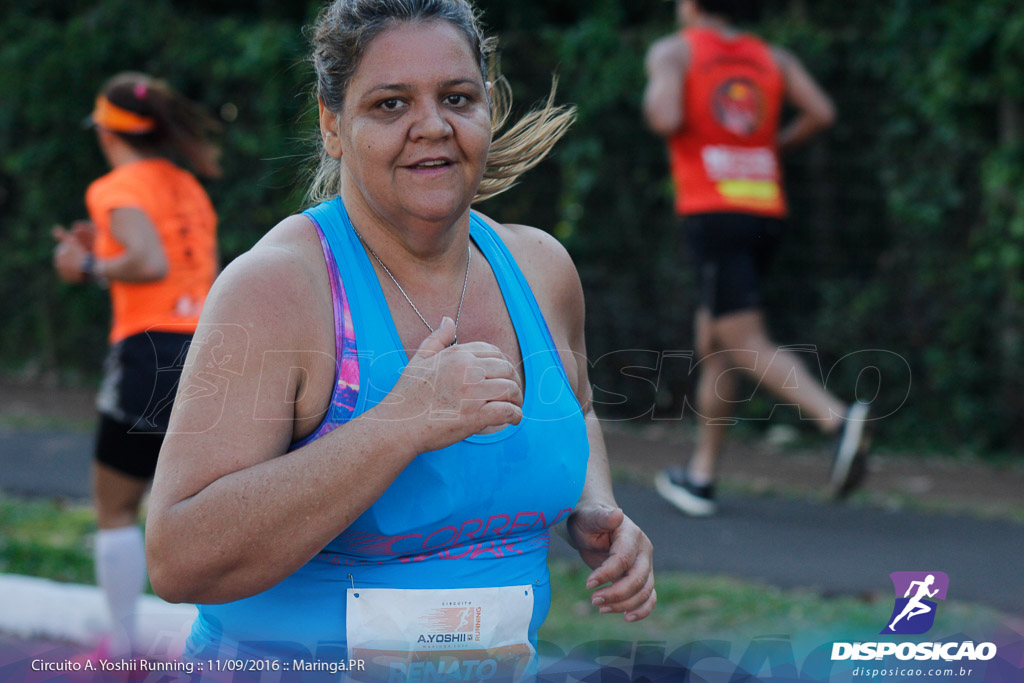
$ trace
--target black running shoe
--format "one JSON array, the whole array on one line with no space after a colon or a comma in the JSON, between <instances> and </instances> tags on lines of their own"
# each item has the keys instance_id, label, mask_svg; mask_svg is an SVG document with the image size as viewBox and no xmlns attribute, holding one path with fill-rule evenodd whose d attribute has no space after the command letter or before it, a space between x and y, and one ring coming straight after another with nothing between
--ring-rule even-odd
<instances>
[{"instance_id":1,"label":"black running shoe","mask_svg":"<svg viewBox=\"0 0 1024 683\"><path fill-rule=\"evenodd\" d=\"M843 499L860 486L867 474L867 454L870 443L869 405L855 401L849 408L844 418L844 423L836 439L830 479L830 488L834 499Z\"/></svg>"},{"instance_id":2,"label":"black running shoe","mask_svg":"<svg viewBox=\"0 0 1024 683\"><path fill-rule=\"evenodd\" d=\"M687 478L682 468L672 468L667 470L662 470L656 476L654 481L657 492L668 502L685 514L698 517L709 516L715 513L717 508L714 498L714 485L698 486L691 483Z\"/></svg>"}]
</instances>

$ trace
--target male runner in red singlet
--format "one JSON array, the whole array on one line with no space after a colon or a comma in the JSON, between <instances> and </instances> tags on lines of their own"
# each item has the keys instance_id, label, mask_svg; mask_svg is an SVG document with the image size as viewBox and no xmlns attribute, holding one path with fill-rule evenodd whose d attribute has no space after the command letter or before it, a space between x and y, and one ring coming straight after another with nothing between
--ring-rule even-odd
<instances>
[{"instance_id":1,"label":"male runner in red singlet","mask_svg":"<svg viewBox=\"0 0 1024 683\"><path fill-rule=\"evenodd\" d=\"M697 447L687 466L662 472L655 479L660 495L689 515L713 515L715 465L728 424L732 424L737 378L730 370L741 369L838 439L829 486L836 497L845 496L859 484L865 472L867 404L848 405L826 391L791 352L780 348L768 337L759 284L781 233L787 212L779 154L803 144L834 122L833 103L794 55L733 27L733 22L751 0L677 0L677 15L684 29L655 42L647 54L648 82L642 106L650 129L667 139L681 231L692 250L700 297L695 323L696 346L701 365L696 400L701 429ZM780 113L786 101L797 110L793 121L780 129Z\"/></svg>"}]
</instances>

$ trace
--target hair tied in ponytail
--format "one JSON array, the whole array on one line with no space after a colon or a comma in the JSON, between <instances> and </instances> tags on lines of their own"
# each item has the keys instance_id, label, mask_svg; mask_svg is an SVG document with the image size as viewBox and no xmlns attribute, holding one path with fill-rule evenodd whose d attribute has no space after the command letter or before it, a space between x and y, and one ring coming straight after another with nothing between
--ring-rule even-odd
<instances>
[{"instance_id":1,"label":"hair tied in ponytail","mask_svg":"<svg viewBox=\"0 0 1024 683\"><path fill-rule=\"evenodd\" d=\"M122 72L112 77L102 86L97 106L103 105L92 117L93 122L103 125L96 116L112 115L107 128L122 135L123 140L147 156L161 156L188 164L200 175L212 178L221 176L218 162L219 146L211 137L222 129L220 124L201 107L174 90L165 81L140 72ZM128 127L119 124L128 121Z\"/></svg>"}]
</instances>

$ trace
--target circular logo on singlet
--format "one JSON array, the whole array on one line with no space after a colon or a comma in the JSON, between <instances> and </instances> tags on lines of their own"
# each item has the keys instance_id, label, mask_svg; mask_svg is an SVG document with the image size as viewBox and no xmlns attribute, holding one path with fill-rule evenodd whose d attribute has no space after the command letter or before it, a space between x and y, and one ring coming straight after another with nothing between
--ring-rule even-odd
<instances>
[{"instance_id":1,"label":"circular logo on singlet","mask_svg":"<svg viewBox=\"0 0 1024 683\"><path fill-rule=\"evenodd\" d=\"M715 89L712 99L712 109L715 119L727 130L737 135L746 136L753 134L761 125L764 115L764 98L761 89L751 80L744 78L733 78L725 81Z\"/></svg>"}]
</instances>

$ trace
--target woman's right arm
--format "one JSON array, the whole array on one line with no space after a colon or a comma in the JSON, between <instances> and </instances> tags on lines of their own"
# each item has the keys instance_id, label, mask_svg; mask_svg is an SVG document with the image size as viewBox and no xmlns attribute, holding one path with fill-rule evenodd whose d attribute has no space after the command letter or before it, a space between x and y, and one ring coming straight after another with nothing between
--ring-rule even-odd
<instances>
[{"instance_id":1,"label":"woman's right arm","mask_svg":"<svg viewBox=\"0 0 1024 683\"><path fill-rule=\"evenodd\" d=\"M368 508L417 454L449 445L489 425L519 421L521 398L510 379L516 370L487 344L466 344L448 348L455 327L449 320L425 340L391 393L380 405L294 452L287 452L299 421L317 420L310 406L327 404L306 392L324 372L334 373L334 334L328 283L317 236L304 218L291 218L270 234L292 234L289 240L266 240L226 269L210 293L186 363L154 481L147 521L147 557L153 590L169 601L215 603L247 597L271 587L298 569ZM463 381L470 366L486 367L487 381L467 385Z\"/></svg>"}]
</instances>

